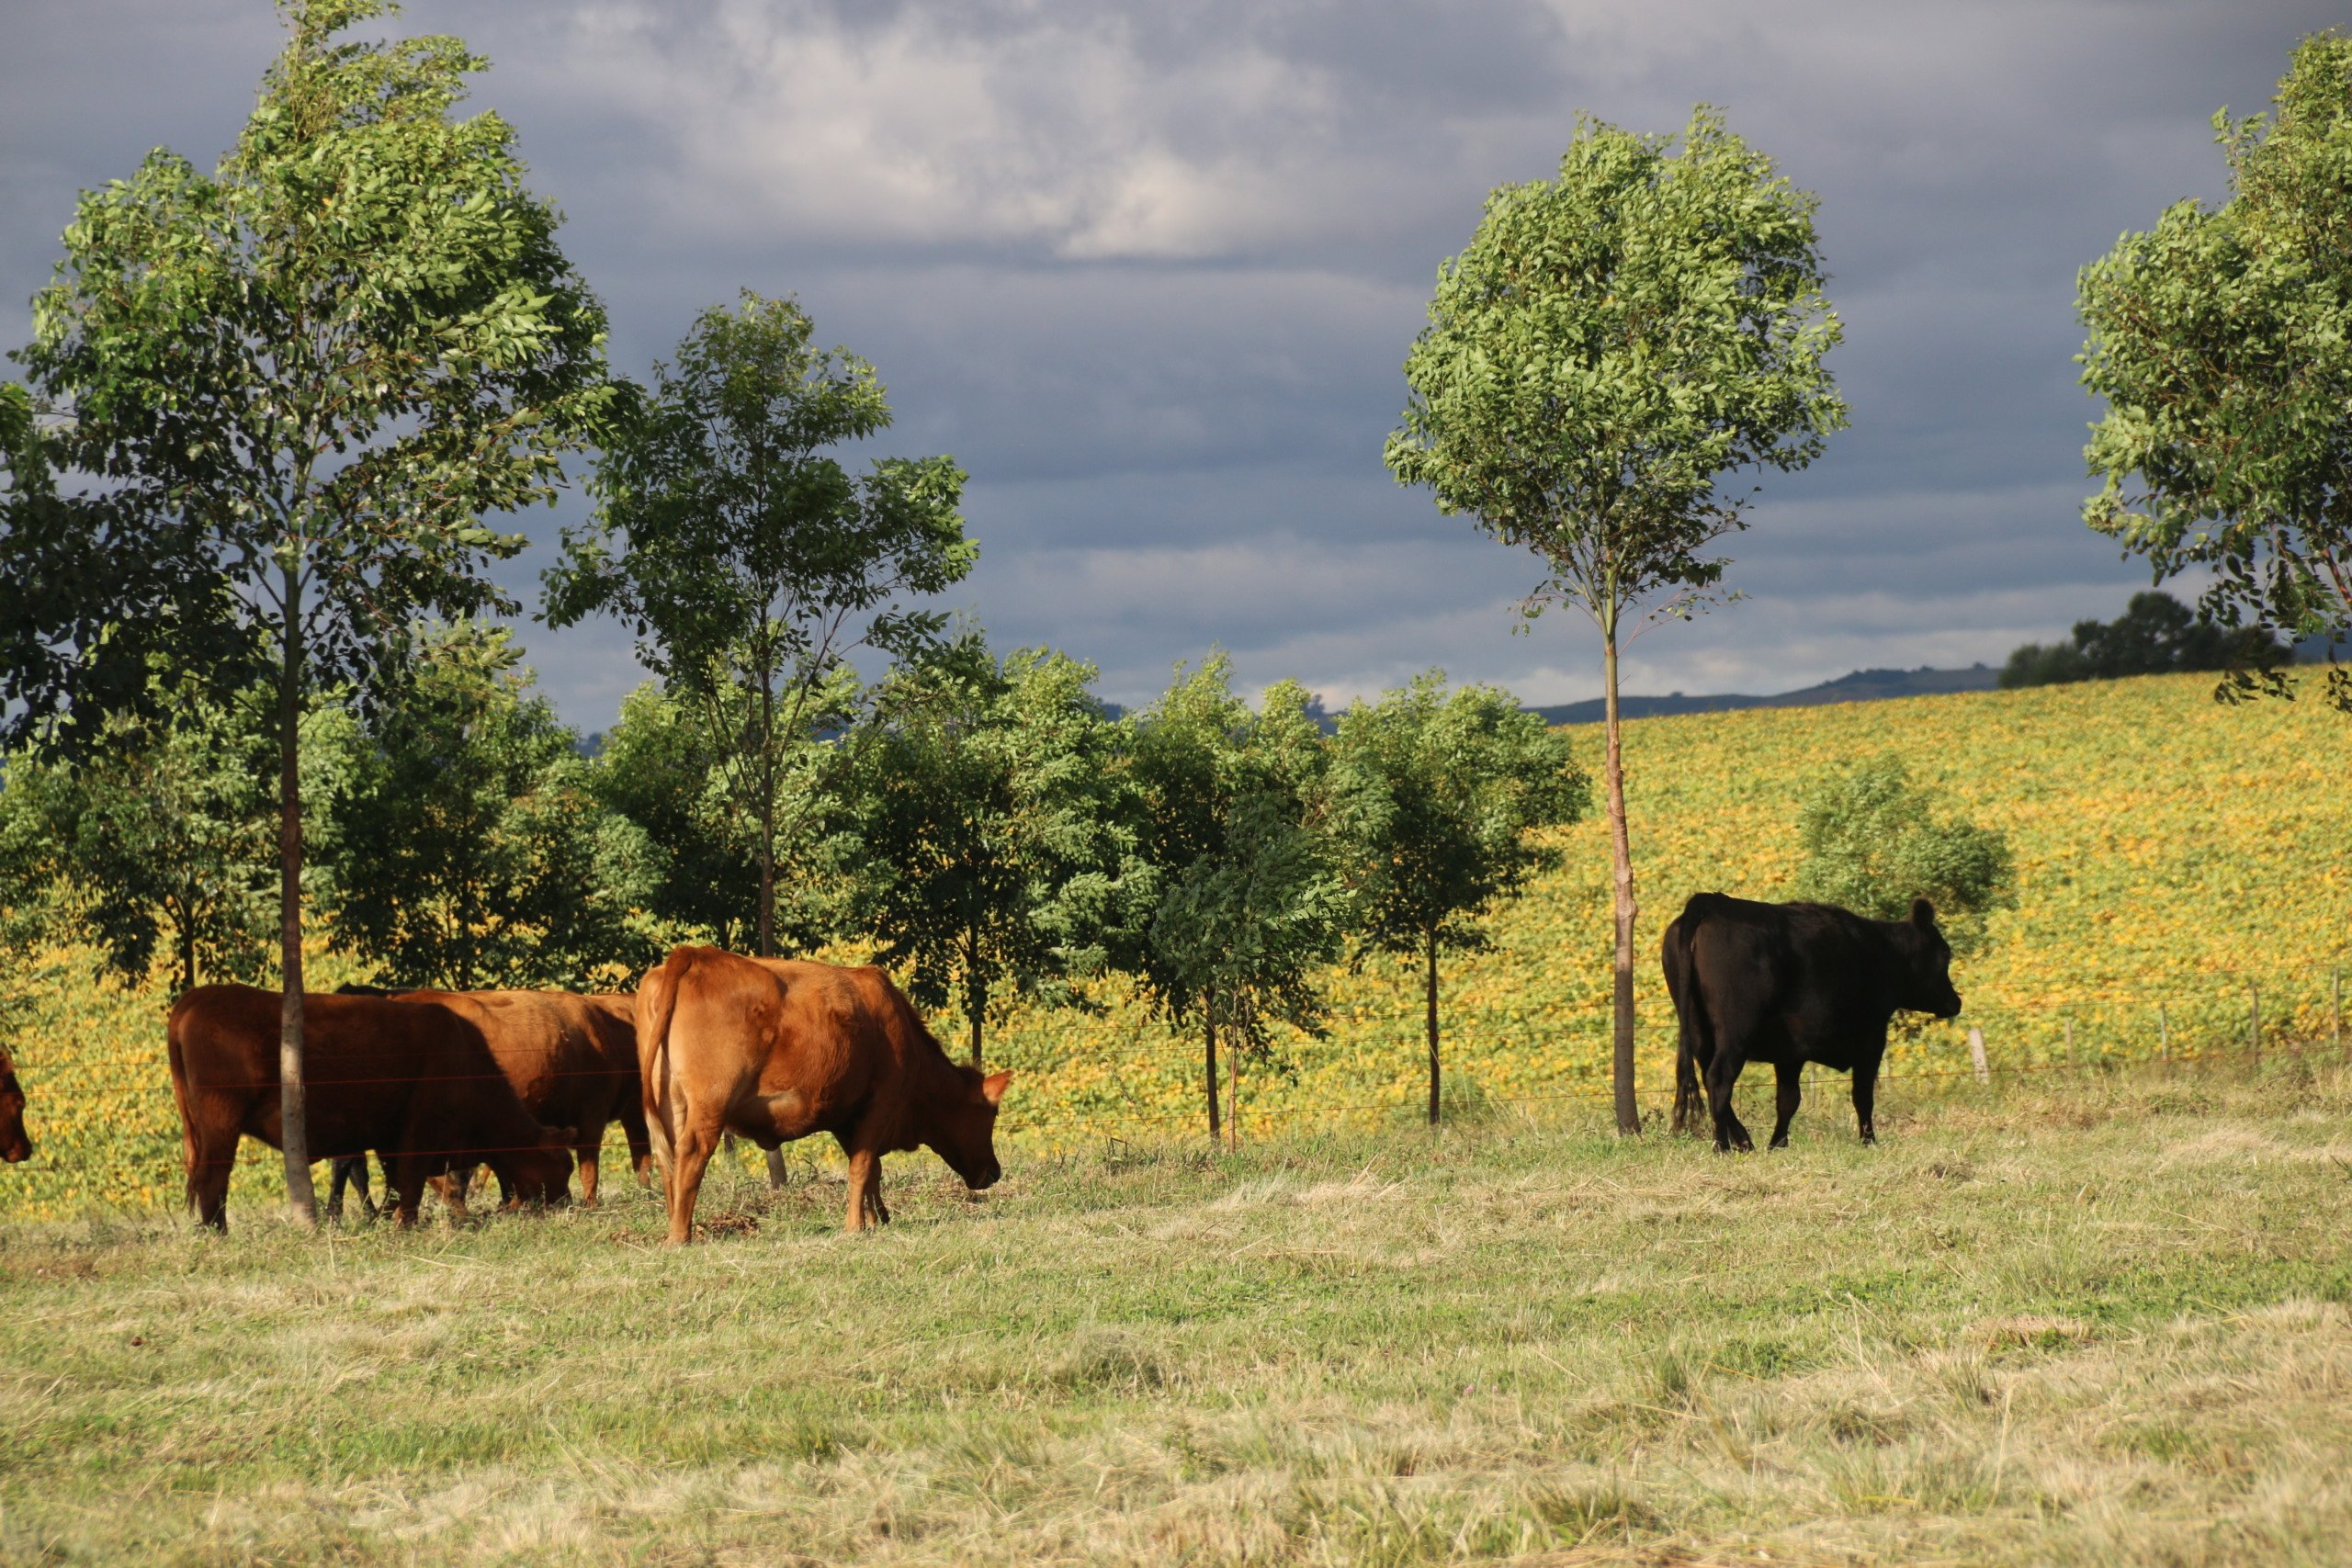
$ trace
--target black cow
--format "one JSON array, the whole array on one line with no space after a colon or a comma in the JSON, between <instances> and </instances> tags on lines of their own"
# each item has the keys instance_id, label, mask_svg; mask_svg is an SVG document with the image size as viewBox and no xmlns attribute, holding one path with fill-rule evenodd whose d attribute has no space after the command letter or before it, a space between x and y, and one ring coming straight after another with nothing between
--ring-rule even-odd
<instances>
[{"instance_id":1,"label":"black cow","mask_svg":"<svg viewBox=\"0 0 2352 1568\"><path fill-rule=\"evenodd\" d=\"M1753 1150L1751 1136L1733 1111L1733 1089L1747 1061L1770 1062L1778 1071L1777 1121L1770 1147L1785 1147L1789 1124L1800 1103L1800 1074L1807 1060L1850 1074L1860 1141L1872 1144L1875 1083L1892 1016L1898 1010L1955 1017L1962 1004L1948 975L1951 953L1927 899L1916 900L1906 921L1875 921L1832 906L1809 903L1768 904L1700 892L1663 935L1662 964L1679 1021L1674 1128L1682 1132L1701 1108L1702 1074L1718 1151Z\"/></svg>"}]
</instances>

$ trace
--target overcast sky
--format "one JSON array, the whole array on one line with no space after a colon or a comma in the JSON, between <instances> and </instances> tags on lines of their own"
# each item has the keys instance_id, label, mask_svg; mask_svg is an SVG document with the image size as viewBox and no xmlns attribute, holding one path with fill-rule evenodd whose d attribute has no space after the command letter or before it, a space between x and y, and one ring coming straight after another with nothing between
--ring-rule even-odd
<instances>
[{"instance_id":1,"label":"overcast sky","mask_svg":"<svg viewBox=\"0 0 2352 1568\"><path fill-rule=\"evenodd\" d=\"M640 376L704 308L748 288L801 299L820 333L876 363L898 416L882 450L958 457L982 561L954 600L1004 646L1050 643L1100 664L1104 695L1138 703L1164 686L1171 662L1226 647L1250 687L1291 674L1339 704L1435 663L1544 704L1598 692L1598 636L1565 611L1514 637L1511 606L1541 576L1536 565L1391 481L1379 457L1406 398L1399 369L1442 259L1463 248L1491 186L1552 175L1579 110L1638 130L1676 130L1702 99L1820 199L1819 230L1847 341L1830 358L1853 419L1809 472L1769 477L1729 577L1747 600L1638 640L1626 661L1627 691L1780 691L1869 665L1968 664L2118 608L2147 576L2078 523L2085 425L2097 410L2075 383L2075 271L2177 198L2226 194L2210 116L2264 107L2296 39L2342 17L2321 0L1455 0L1108 5L1061 1L414 0L398 30L458 32L492 60L470 100L514 121L537 188L566 212L565 250L610 310L616 368ZM128 175L159 143L209 165L235 137L279 33L265 0L6 0L0 48L0 343L21 344L78 190ZM610 625L522 636L568 718L596 729L639 674ZM577 500L520 520L537 541L582 512ZM544 544L506 573L534 599Z\"/></svg>"}]
</instances>

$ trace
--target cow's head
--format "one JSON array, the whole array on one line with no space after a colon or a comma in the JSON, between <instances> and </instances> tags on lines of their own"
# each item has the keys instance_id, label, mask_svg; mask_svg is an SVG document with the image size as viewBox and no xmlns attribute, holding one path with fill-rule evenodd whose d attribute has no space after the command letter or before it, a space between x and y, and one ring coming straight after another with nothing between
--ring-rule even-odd
<instances>
[{"instance_id":1,"label":"cow's head","mask_svg":"<svg viewBox=\"0 0 2352 1568\"><path fill-rule=\"evenodd\" d=\"M1001 1100L1011 1078L1009 1070L982 1077L975 1068L960 1066L956 1072L956 1087L949 1103L932 1107L930 1130L924 1140L974 1191L987 1189L999 1179L1002 1172L993 1147L993 1131Z\"/></svg>"},{"instance_id":2,"label":"cow's head","mask_svg":"<svg viewBox=\"0 0 2352 1568\"><path fill-rule=\"evenodd\" d=\"M578 1140L576 1129L541 1127L536 1147L507 1151L498 1157L505 1161L503 1169L493 1164L509 1188L514 1205L561 1206L569 1201L569 1183L572 1167L572 1147Z\"/></svg>"},{"instance_id":3,"label":"cow's head","mask_svg":"<svg viewBox=\"0 0 2352 1568\"><path fill-rule=\"evenodd\" d=\"M17 1163L28 1158L34 1150L22 1121L27 1100L13 1063L5 1051L0 1051L0 1159L9 1163Z\"/></svg>"},{"instance_id":4,"label":"cow's head","mask_svg":"<svg viewBox=\"0 0 2352 1568\"><path fill-rule=\"evenodd\" d=\"M1897 1005L1903 1009L1926 1012L1943 1019L1954 1018L1962 1010L1962 999L1950 978L1951 950L1937 925L1932 905L1924 897L1914 900L1908 919L1898 924L1897 948L1903 959L1897 977Z\"/></svg>"}]
</instances>

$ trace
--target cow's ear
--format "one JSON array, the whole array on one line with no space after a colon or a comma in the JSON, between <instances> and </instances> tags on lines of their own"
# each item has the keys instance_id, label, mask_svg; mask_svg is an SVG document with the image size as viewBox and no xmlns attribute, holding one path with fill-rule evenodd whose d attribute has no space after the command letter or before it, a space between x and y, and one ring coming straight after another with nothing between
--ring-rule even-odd
<instances>
[{"instance_id":1,"label":"cow's ear","mask_svg":"<svg viewBox=\"0 0 2352 1568\"><path fill-rule=\"evenodd\" d=\"M994 1106L1000 1103L1012 1077L1010 1069L995 1073L985 1077L980 1086L980 1092L989 1105Z\"/></svg>"},{"instance_id":2,"label":"cow's ear","mask_svg":"<svg viewBox=\"0 0 2352 1568\"><path fill-rule=\"evenodd\" d=\"M1935 930L1936 920L1935 911L1929 900L1924 897L1916 898L1910 909L1910 922L1917 927L1926 930Z\"/></svg>"}]
</instances>

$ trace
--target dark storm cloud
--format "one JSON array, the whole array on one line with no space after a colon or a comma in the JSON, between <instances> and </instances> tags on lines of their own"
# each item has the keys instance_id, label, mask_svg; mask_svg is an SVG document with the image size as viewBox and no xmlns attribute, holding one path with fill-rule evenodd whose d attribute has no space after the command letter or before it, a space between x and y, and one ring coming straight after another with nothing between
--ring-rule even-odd
<instances>
[{"instance_id":1,"label":"dark storm cloud","mask_svg":"<svg viewBox=\"0 0 2352 1568\"><path fill-rule=\"evenodd\" d=\"M1398 370L1441 258L1461 248L1490 186L1549 175L1581 108L1619 125L1668 132L1704 99L1820 199L1820 230L1848 341L1832 359L1854 418L1812 471L1767 480L1752 529L1728 545L1747 602L1639 639L1627 661L1636 689L1781 689L1866 664L1967 663L2116 607L2145 577L2076 520L2088 402L2075 384L2075 270L2174 199L2222 194L2208 116L2262 107L2296 39L2336 18L2320 3L1842 4L1217 3L1111 8L1069 0L807 4L428 0L407 8L406 31L457 30L495 61L474 99L514 121L537 186L566 209L566 248L613 310L615 363L634 373L737 288L799 295L820 331L879 366L899 416L884 449L956 454L983 561L956 600L1005 644L1052 642L1100 662L1109 695L1148 698L1174 660L1227 646L1252 683L1290 673L1342 698L1435 663L1553 702L1597 688L1590 630L1566 615L1514 637L1511 604L1541 578L1536 566L1389 482L1377 454L1404 399ZM0 328L17 340L77 188L122 175L159 141L208 163L235 134L275 37L259 0L18 4L0 72ZM638 674L610 626L526 637L570 716L594 728ZM522 520L541 542L509 577L527 592L576 502Z\"/></svg>"}]
</instances>

